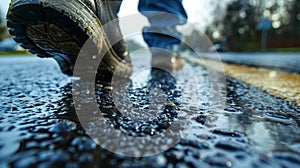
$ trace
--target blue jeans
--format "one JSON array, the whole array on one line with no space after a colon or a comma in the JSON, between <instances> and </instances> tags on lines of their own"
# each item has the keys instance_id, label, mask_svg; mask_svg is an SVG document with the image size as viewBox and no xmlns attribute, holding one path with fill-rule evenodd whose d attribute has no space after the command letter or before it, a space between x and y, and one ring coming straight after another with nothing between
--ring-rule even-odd
<instances>
[{"instance_id":1,"label":"blue jeans","mask_svg":"<svg viewBox=\"0 0 300 168\"><path fill-rule=\"evenodd\" d=\"M171 45L177 44L181 43L183 39L183 35L176 30L176 26L185 24L187 19L187 15L184 8L182 4L182 0L139 0L138 10L145 16L147 17L150 24L150 27L144 27L143 32L143 37L145 41L149 47L162 48L164 49Z\"/></svg>"}]
</instances>

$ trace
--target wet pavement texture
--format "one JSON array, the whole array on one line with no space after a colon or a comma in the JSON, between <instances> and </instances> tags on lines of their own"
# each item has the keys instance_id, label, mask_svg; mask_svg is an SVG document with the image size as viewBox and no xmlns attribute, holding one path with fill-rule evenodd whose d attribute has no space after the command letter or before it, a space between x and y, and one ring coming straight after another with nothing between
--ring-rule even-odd
<instances>
[{"instance_id":1,"label":"wet pavement texture","mask_svg":"<svg viewBox=\"0 0 300 168\"><path fill-rule=\"evenodd\" d=\"M179 113L192 111L194 115L191 117L192 126L188 133L174 146L162 153L151 156L139 158L133 158L114 154L98 145L86 134L79 121L74 108L71 79L61 74L55 62L49 59L39 59L32 57L14 57L10 58L2 57L0 61L0 97L1 101L0 118L0 167L171 167L258 167L289 167L293 168L300 166L300 131L299 127L300 121L300 108L294 103L266 93L256 88L227 77L226 98L225 108L221 110L214 110L218 103L208 104L206 100L214 93L209 86L209 75L204 67L194 64L190 64L195 76L200 77L197 84L200 93L199 97L205 97L202 102L198 102L196 107L183 108L181 99L184 88L177 87L173 77L158 78L146 76L142 85L132 84L128 96L133 104L139 109L148 109L150 105L149 90L153 85L158 86L166 93L166 98L173 103L167 107L154 119L148 122L135 122L117 112L111 99L111 87L101 84L97 84L96 91L101 110L109 123L115 128L120 130L125 134L133 136L150 136L154 134L158 134L164 129L168 127L177 119L186 115ZM107 139L108 143L114 139Z\"/></svg>"}]
</instances>

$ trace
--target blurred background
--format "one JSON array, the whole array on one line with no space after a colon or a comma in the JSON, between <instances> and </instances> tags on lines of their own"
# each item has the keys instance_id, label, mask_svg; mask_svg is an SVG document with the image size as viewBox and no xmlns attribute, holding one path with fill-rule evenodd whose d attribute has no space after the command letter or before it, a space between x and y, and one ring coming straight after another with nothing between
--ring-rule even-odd
<instances>
[{"instance_id":1,"label":"blurred background","mask_svg":"<svg viewBox=\"0 0 300 168\"><path fill-rule=\"evenodd\" d=\"M211 1L211 5L213 9L211 14L212 18L211 22L206 25L203 31L214 43L219 43L224 45L228 51L257 51L261 49L267 49L267 51L300 51L300 0L232 0L230 1ZM192 40L193 35L191 37L187 40Z\"/></svg>"},{"instance_id":2,"label":"blurred background","mask_svg":"<svg viewBox=\"0 0 300 168\"><path fill-rule=\"evenodd\" d=\"M186 38L185 40L191 44L196 45L190 47L202 49L198 45L199 36L207 36L211 40L218 51L239 52L264 51L281 52L296 52L300 51L300 0L216 0L184 0L184 5L187 11L189 18L189 22L197 26L185 31L189 28L183 28ZM0 0L0 51L22 50L11 38L6 27L5 15L7 11L9 0ZM137 9L138 0L124 0L119 15L120 17L138 13ZM141 39L128 40L129 48L135 48L139 45L144 45ZM127 25L123 23L124 27Z\"/></svg>"}]
</instances>

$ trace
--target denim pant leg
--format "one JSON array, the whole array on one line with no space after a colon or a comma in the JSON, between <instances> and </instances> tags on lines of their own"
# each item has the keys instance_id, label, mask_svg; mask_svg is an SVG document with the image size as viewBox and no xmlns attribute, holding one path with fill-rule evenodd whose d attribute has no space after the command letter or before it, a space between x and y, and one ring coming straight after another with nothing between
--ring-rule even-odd
<instances>
[{"instance_id":1,"label":"denim pant leg","mask_svg":"<svg viewBox=\"0 0 300 168\"><path fill-rule=\"evenodd\" d=\"M150 25L149 27L144 27L143 32L143 37L145 41L149 47L162 48L166 48L171 45L175 44L179 44L183 40L183 36L177 30L175 26L185 24L187 19L187 15L184 8L182 4L182 0L139 0L138 8L141 13L148 18Z\"/></svg>"}]
</instances>

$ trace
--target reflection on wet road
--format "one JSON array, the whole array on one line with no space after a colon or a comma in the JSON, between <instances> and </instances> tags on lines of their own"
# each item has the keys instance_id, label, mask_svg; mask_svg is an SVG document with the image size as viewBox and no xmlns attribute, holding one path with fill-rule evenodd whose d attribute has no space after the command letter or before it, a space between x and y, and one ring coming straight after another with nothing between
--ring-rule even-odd
<instances>
[{"instance_id":1,"label":"reflection on wet road","mask_svg":"<svg viewBox=\"0 0 300 168\"><path fill-rule=\"evenodd\" d=\"M188 112L193 111L194 116L190 119L193 125L187 134L174 146L165 152L152 156L141 158L131 158L114 154L102 148L89 138L79 122L73 105L71 80L60 73L54 61L45 59L15 57L11 59L3 57L0 61L0 97L1 101L0 118L0 167L10 166L15 167L93 167L211 167L297 167L300 163L300 139L299 135L300 109L295 103L268 94L254 87L227 76L227 92L225 110L213 110L217 103L208 104L206 100L209 100L212 93L209 86L209 77L205 68L196 64L191 64L195 76L200 77L197 84L200 93L199 97L205 97L195 104L182 111ZM101 84L97 85L98 102L107 120L114 128L119 129L124 133L130 135L149 136L160 133L163 129L179 118L185 116L178 111L182 106L180 90L185 88L176 87L172 85L173 80L164 80L160 78L152 78L148 75L142 75L146 79L134 82L143 82L143 85L133 84L129 93L131 102L135 104L137 108L146 109L150 107L149 88L154 84L167 93L165 98L174 103L170 105L150 122L134 122L127 117L123 117L115 110L114 105L110 98L111 88ZM166 82L172 83L165 87ZM109 143L113 139L107 139Z\"/></svg>"}]
</instances>

